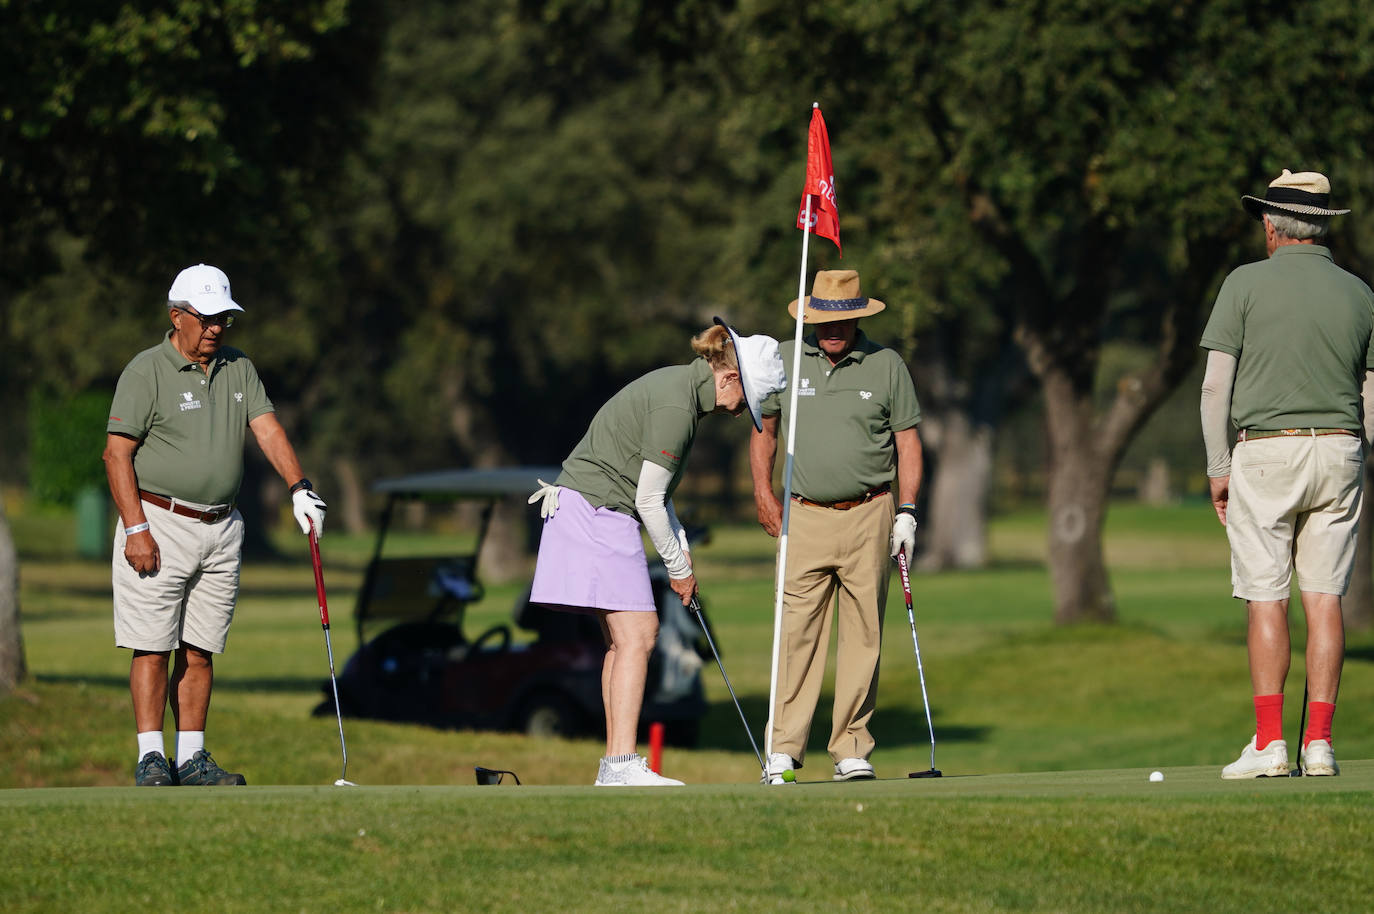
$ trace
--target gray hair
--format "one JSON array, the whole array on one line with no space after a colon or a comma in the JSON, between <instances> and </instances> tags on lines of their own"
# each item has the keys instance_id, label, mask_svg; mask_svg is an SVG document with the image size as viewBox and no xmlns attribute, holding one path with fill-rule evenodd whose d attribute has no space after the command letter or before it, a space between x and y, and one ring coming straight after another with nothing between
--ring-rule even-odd
<instances>
[{"instance_id":1,"label":"gray hair","mask_svg":"<svg viewBox=\"0 0 1374 914\"><path fill-rule=\"evenodd\" d=\"M1264 214L1278 234L1295 241L1320 238L1324 237L1329 230L1330 216L1282 214L1270 210Z\"/></svg>"}]
</instances>

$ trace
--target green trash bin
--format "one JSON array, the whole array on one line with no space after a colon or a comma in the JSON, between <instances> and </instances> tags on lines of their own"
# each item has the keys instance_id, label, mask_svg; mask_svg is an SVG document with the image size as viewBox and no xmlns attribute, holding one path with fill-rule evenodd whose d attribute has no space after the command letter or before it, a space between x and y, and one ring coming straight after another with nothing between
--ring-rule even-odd
<instances>
[{"instance_id":1,"label":"green trash bin","mask_svg":"<svg viewBox=\"0 0 1374 914\"><path fill-rule=\"evenodd\" d=\"M75 501L76 541L78 555L83 558L99 558L110 554L112 531L109 524L110 503L108 493L104 488L92 485L84 487L78 491Z\"/></svg>"}]
</instances>

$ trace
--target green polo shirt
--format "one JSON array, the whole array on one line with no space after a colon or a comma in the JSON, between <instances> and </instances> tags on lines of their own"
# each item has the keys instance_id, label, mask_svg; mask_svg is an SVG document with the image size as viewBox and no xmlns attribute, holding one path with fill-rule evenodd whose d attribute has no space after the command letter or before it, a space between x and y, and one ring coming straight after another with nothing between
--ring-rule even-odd
<instances>
[{"instance_id":1,"label":"green polo shirt","mask_svg":"<svg viewBox=\"0 0 1374 914\"><path fill-rule=\"evenodd\" d=\"M213 358L208 376L198 365L185 359L170 342L170 332L160 344L138 354L125 368L118 381L106 430L141 441L134 455L134 467L139 486L145 490L205 505L229 504L235 500L242 477L244 437L249 421L274 409L251 361L239 350L223 346Z\"/></svg>"},{"instance_id":2,"label":"green polo shirt","mask_svg":"<svg viewBox=\"0 0 1374 914\"><path fill-rule=\"evenodd\" d=\"M1281 245L1267 260L1238 267L1225 279L1200 342L1203 348L1229 353L1239 360L1231 404L1231 420L1240 429L1329 428L1360 430L1361 388L1366 369L1374 367L1374 294L1362 280L1335 265L1328 248L1317 245Z\"/></svg>"},{"instance_id":3,"label":"green polo shirt","mask_svg":"<svg viewBox=\"0 0 1374 914\"><path fill-rule=\"evenodd\" d=\"M636 489L644 460L652 461L673 473L667 492L670 497L679 483L701 417L715 409L714 376L708 363L700 357L687 365L662 368L640 377L615 394L595 415L587 432L565 461L556 484L578 491L595 507L607 507L638 517L634 507Z\"/></svg>"},{"instance_id":4,"label":"green polo shirt","mask_svg":"<svg viewBox=\"0 0 1374 914\"><path fill-rule=\"evenodd\" d=\"M894 432L913 428L920 422L921 414L910 373L897 352L873 343L859 330L853 350L834 366L818 346L814 334L803 339L800 376L796 384L797 416L792 487L793 492L811 500L829 502L851 499L894 479L896 464ZM785 439L790 413L791 391L771 394L761 405L764 416L781 415L780 434ZM796 344L792 339L780 345L784 366L791 372Z\"/></svg>"}]
</instances>

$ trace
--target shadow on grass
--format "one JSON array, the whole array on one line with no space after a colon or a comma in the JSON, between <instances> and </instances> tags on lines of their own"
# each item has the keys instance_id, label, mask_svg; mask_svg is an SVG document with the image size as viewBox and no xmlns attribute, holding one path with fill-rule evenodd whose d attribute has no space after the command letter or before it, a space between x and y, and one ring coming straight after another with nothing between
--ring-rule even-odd
<instances>
[{"instance_id":1,"label":"shadow on grass","mask_svg":"<svg viewBox=\"0 0 1374 914\"><path fill-rule=\"evenodd\" d=\"M216 678L213 689L217 692L272 692L284 694L316 693L321 692L322 681L320 677L310 677ZM128 675L94 675L37 673L33 678L39 682L55 684L80 684L102 688L127 689L129 685Z\"/></svg>"},{"instance_id":2,"label":"shadow on grass","mask_svg":"<svg viewBox=\"0 0 1374 914\"><path fill-rule=\"evenodd\" d=\"M884 748L929 746L930 737L924 712L921 708L880 708L871 719L870 729L878 745ZM728 701L710 703L701 725L700 737L695 748L711 750L752 751L733 703ZM978 743L987 741L992 733L990 727L941 724L939 706L932 706L931 712L937 745L948 743ZM808 754L825 756L830 726L831 696L823 695L818 704L808 743ZM742 698L740 704L761 753L764 745L764 729L767 724L767 699Z\"/></svg>"}]
</instances>

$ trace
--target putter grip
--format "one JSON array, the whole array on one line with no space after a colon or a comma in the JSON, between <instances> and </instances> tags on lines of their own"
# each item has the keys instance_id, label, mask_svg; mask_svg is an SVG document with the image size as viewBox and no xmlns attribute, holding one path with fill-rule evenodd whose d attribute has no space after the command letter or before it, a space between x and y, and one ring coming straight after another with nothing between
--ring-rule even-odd
<instances>
[{"instance_id":1,"label":"putter grip","mask_svg":"<svg viewBox=\"0 0 1374 914\"><path fill-rule=\"evenodd\" d=\"M317 597L322 627L327 630L330 624L328 614L326 594L323 580L322 567L317 535L312 522L309 538L312 562L317 592Z\"/></svg>"},{"instance_id":2,"label":"putter grip","mask_svg":"<svg viewBox=\"0 0 1374 914\"><path fill-rule=\"evenodd\" d=\"M911 601L911 596L908 567L905 550L898 552L898 562L901 580L906 601L909 607Z\"/></svg>"}]
</instances>

